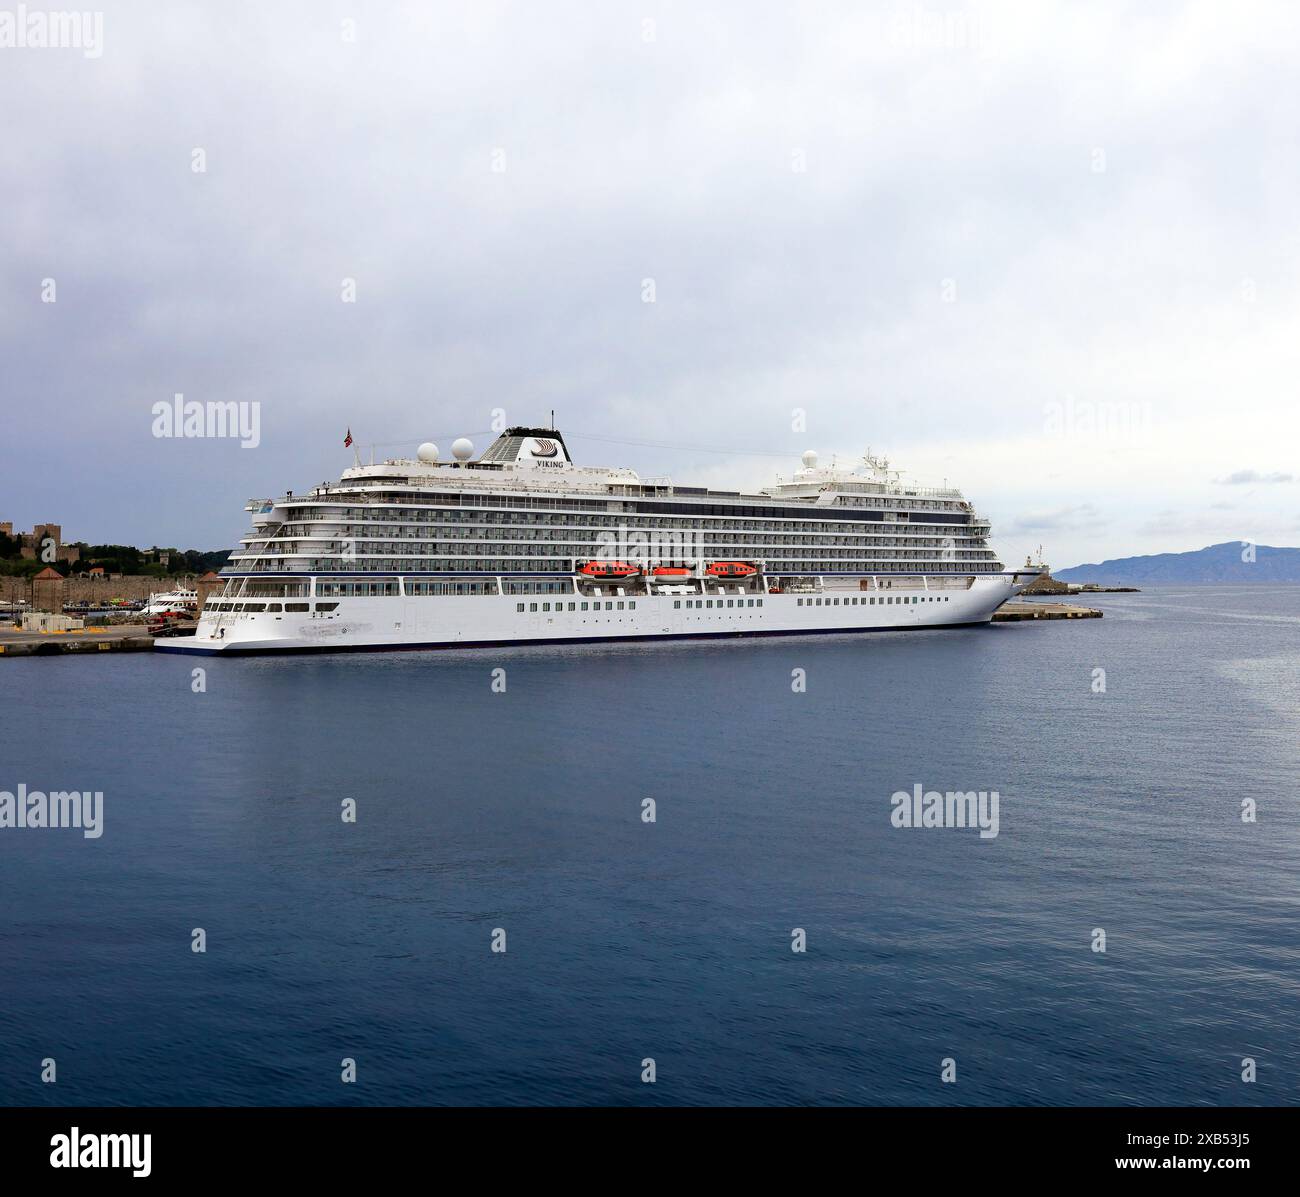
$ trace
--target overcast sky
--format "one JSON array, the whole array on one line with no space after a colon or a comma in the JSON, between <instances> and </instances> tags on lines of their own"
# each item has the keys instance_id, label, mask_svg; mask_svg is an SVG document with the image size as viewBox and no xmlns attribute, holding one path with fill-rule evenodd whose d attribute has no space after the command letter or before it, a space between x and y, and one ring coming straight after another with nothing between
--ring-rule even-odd
<instances>
[{"instance_id":1,"label":"overcast sky","mask_svg":"<svg viewBox=\"0 0 1300 1197\"><path fill-rule=\"evenodd\" d=\"M1300 136L1300 5L1280 4L614 4L224 3L104 4L101 48L0 47L0 340L4 430L0 520L62 522L65 538L225 549L247 528L243 501L335 477L351 460L344 432L384 457L470 433L481 450L496 408L512 423L558 422L578 460L732 488L766 485L809 447L848 464L871 445L919 483L958 485L994 523L994 543L1012 563L1039 544L1056 566L1237 539L1300 545ZM260 403L260 441L155 438L152 406L180 392L189 400Z\"/></svg>"}]
</instances>

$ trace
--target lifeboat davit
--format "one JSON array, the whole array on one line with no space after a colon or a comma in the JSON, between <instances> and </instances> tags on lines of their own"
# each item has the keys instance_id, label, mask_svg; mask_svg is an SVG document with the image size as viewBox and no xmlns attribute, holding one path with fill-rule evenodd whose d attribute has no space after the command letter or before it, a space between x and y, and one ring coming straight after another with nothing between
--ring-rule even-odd
<instances>
[{"instance_id":1,"label":"lifeboat davit","mask_svg":"<svg viewBox=\"0 0 1300 1197\"><path fill-rule=\"evenodd\" d=\"M709 576L719 578L741 578L753 576L758 572L755 566L744 562L714 562L707 567L706 572Z\"/></svg>"},{"instance_id":2,"label":"lifeboat davit","mask_svg":"<svg viewBox=\"0 0 1300 1197\"><path fill-rule=\"evenodd\" d=\"M667 567L662 566L654 568L651 572L652 577L657 580L673 581L690 579L691 573L690 569L681 567Z\"/></svg>"},{"instance_id":3,"label":"lifeboat davit","mask_svg":"<svg viewBox=\"0 0 1300 1197\"><path fill-rule=\"evenodd\" d=\"M623 579L637 575L641 572L639 568L627 563L626 562L589 562L580 567L578 571L582 576L598 579Z\"/></svg>"}]
</instances>

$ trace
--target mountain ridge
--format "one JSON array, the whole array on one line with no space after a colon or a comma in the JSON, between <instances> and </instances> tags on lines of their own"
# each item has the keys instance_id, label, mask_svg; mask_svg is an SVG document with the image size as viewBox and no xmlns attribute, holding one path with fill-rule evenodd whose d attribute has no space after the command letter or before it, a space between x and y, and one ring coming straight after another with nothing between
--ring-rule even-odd
<instances>
[{"instance_id":1,"label":"mountain ridge","mask_svg":"<svg viewBox=\"0 0 1300 1197\"><path fill-rule=\"evenodd\" d=\"M1300 581L1300 548L1253 545L1244 541L1229 541L1186 552L1135 556L1079 565L1053 572L1053 577L1062 582L1094 582L1100 585L1129 585L1141 583L1183 583L1242 582L1246 583Z\"/></svg>"}]
</instances>

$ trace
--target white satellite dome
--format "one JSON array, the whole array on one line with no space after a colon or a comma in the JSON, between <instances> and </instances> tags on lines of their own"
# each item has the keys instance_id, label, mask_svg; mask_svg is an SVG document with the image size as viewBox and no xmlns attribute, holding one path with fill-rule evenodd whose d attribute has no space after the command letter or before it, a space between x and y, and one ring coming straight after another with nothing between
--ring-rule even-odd
<instances>
[{"instance_id":1,"label":"white satellite dome","mask_svg":"<svg viewBox=\"0 0 1300 1197\"><path fill-rule=\"evenodd\" d=\"M431 442L425 442L420 445L417 451L418 461L431 464L437 462L439 458L439 451L437 445Z\"/></svg>"},{"instance_id":2,"label":"white satellite dome","mask_svg":"<svg viewBox=\"0 0 1300 1197\"><path fill-rule=\"evenodd\" d=\"M804 452L801 459L804 467L808 469L812 469L816 467L818 460L818 453L811 449Z\"/></svg>"},{"instance_id":3,"label":"white satellite dome","mask_svg":"<svg viewBox=\"0 0 1300 1197\"><path fill-rule=\"evenodd\" d=\"M457 461L463 462L469 459L473 452L473 442L467 438L463 437L457 439L452 446L452 451L453 455Z\"/></svg>"}]
</instances>

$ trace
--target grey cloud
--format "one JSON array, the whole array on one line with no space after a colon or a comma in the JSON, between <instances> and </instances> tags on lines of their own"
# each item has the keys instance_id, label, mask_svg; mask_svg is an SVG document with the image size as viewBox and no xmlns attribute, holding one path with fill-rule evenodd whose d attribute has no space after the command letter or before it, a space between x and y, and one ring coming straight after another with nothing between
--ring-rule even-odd
<instances>
[{"instance_id":1,"label":"grey cloud","mask_svg":"<svg viewBox=\"0 0 1300 1197\"><path fill-rule=\"evenodd\" d=\"M1181 538L1178 543L1191 543L1193 539L1210 537L1217 541L1230 538L1236 533L1226 529L1222 523L1213 519L1207 519L1198 510L1166 509L1158 511L1140 523L1137 530L1140 534L1164 538Z\"/></svg>"},{"instance_id":2,"label":"grey cloud","mask_svg":"<svg viewBox=\"0 0 1300 1197\"><path fill-rule=\"evenodd\" d=\"M1183 360L1187 338L1250 265L1261 311L1294 272L1274 251L1291 234L1297 143L1276 131L1276 96L1290 93L1294 62L1252 48L1285 44L1285 28L1167 13L1160 38L1116 15L1036 4L1033 15L978 6L977 37L918 21L916 4L866 12L853 3L768 8L741 3L657 8L649 41L643 4L379 4L358 6L355 44L343 41L336 9L306 2L221 9L184 1L159 8L105 0L103 58L33 51L4 52L0 320L9 500L3 519L60 521L69 536L221 547L244 531L243 500L338 475L348 426L361 446L485 429L496 407L513 420L556 419L587 461L753 486L773 471L743 451L858 453L862 448L1043 437L1043 399L1071 393L1151 406L1172 425L1187 422L1188 395L1160 392L1161 362ZM261 403L261 446L151 438L150 407L179 391L194 399ZM582 432L673 444L736 445L737 457L580 441ZM977 496L999 508L1039 457L1027 444L1022 475ZM1063 501L1059 529L1087 527L1086 508ZM57 304L38 301L45 277L57 279ZM342 279L356 279L357 303L339 302ZM793 409L805 411L808 432L791 431ZM655 279L656 303L640 301L645 278ZM205 150L207 172L191 171L193 149Z\"/></svg>"},{"instance_id":3,"label":"grey cloud","mask_svg":"<svg viewBox=\"0 0 1300 1197\"><path fill-rule=\"evenodd\" d=\"M1006 530L1009 535L1046 531L1063 531L1095 528L1102 517L1098 508L1092 502L1052 509L1028 512L1011 523Z\"/></svg>"},{"instance_id":4,"label":"grey cloud","mask_svg":"<svg viewBox=\"0 0 1300 1197\"><path fill-rule=\"evenodd\" d=\"M1271 484L1289 483L1295 480L1292 474L1279 472L1263 473L1249 469L1237 471L1223 478L1215 480L1222 485Z\"/></svg>"}]
</instances>

